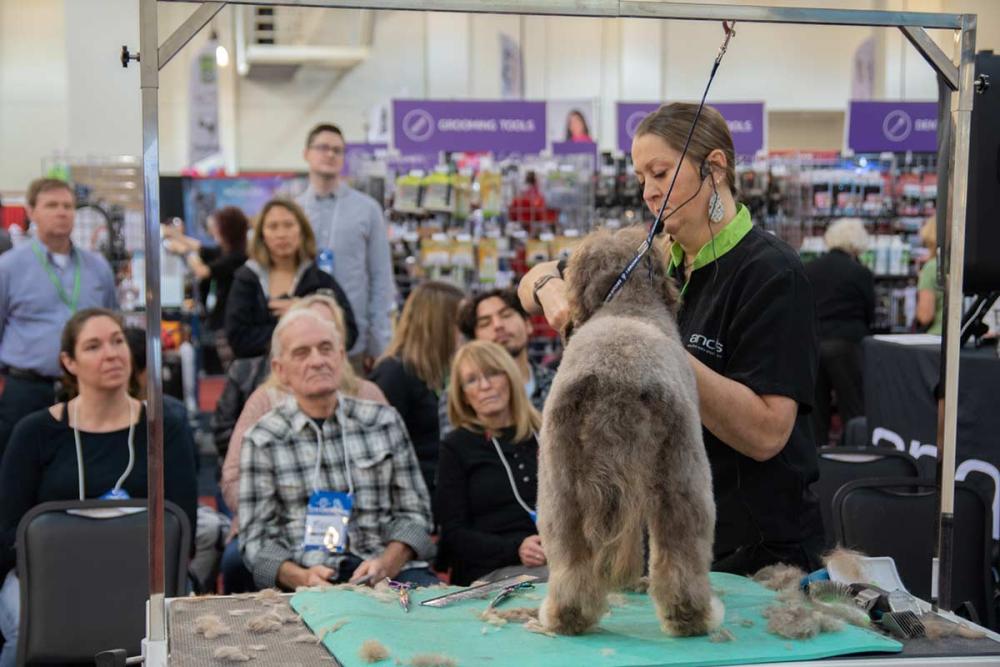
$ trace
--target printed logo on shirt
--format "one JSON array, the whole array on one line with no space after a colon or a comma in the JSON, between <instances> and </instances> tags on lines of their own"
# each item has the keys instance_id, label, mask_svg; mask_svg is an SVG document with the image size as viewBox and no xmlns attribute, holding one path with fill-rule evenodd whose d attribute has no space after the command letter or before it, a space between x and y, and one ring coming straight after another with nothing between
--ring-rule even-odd
<instances>
[{"instance_id":1,"label":"printed logo on shirt","mask_svg":"<svg viewBox=\"0 0 1000 667\"><path fill-rule=\"evenodd\" d=\"M692 334L688 341L688 347L701 351L717 358L721 358L724 349L723 344L720 339L711 339L701 334Z\"/></svg>"}]
</instances>

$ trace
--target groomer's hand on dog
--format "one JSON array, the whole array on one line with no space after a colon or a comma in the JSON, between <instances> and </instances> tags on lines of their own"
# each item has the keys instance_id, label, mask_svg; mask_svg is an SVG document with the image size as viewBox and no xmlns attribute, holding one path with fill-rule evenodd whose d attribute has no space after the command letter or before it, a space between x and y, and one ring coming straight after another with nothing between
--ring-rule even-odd
<instances>
[{"instance_id":1,"label":"groomer's hand on dog","mask_svg":"<svg viewBox=\"0 0 1000 667\"><path fill-rule=\"evenodd\" d=\"M566 295L566 287L562 279L555 278L545 283L537 293L538 299L541 304L547 321L553 329L562 332L569 319L569 305Z\"/></svg>"},{"instance_id":2,"label":"groomer's hand on dog","mask_svg":"<svg viewBox=\"0 0 1000 667\"><path fill-rule=\"evenodd\" d=\"M568 301L566 297L566 286L562 278L558 277L558 262L554 261L538 263L527 272L521 279L517 290L522 306L529 314L543 314L552 327L561 332L569 320L569 312ZM536 294L535 287L536 283L549 276L555 276L545 280Z\"/></svg>"},{"instance_id":3,"label":"groomer's hand on dog","mask_svg":"<svg viewBox=\"0 0 1000 667\"><path fill-rule=\"evenodd\" d=\"M538 567L546 564L546 559L539 535L531 535L523 540L518 550L519 557L522 564L528 567Z\"/></svg>"}]
</instances>

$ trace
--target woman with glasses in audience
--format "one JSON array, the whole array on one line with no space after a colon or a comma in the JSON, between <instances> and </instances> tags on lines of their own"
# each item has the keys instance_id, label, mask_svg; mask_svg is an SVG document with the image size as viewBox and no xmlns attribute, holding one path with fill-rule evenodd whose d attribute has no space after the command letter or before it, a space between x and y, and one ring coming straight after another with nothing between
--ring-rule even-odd
<instances>
[{"instance_id":1,"label":"woman with glasses in audience","mask_svg":"<svg viewBox=\"0 0 1000 667\"><path fill-rule=\"evenodd\" d=\"M406 301L389 346L384 355L376 364L370 376L403 418L420 465L427 488L433 498L442 424L439 406L439 396L445 389L449 368L458 340L458 308L465 294L458 288L445 282L428 281L415 288Z\"/></svg>"},{"instance_id":2,"label":"woman with glasses in audience","mask_svg":"<svg viewBox=\"0 0 1000 667\"><path fill-rule=\"evenodd\" d=\"M271 375L248 399L232 432L222 469L221 489L225 502L234 511L230 539L224 551L222 563L223 589L226 594L245 592L256 589L251 573L245 568L240 554L237 534L238 517L234 514L238 505L241 451L243 434L264 415L285 400L294 400L289 392ZM334 298L324 294L313 294L297 301L289 310L310 309L335 324L341 336L346 336L343 312ZM350 364L344 364L341 370L341 392L352 397L388 404L387 400L376 384L356 376Z\"/></svg>"},{"instance_id":3,"label":"woman with glasses in audience","mask_svg":"<svg viewBox=\"0 0 1000 667\"><path fill-rule=\"evenodd\" d=\"M448 416L454 428L441 442L436 500L441 532L440 548L446 564L451 565L451 584L466 585L496 569L513 566L534 568L546 565L545 554L535 524L538 446L536 434L542 419L528 398L519 372L507 350L492 342L474 341L462 346L454 357L448 393Z\"/></svg>"},{"instance_id":4,"label":"woman with glasses in audience","mask_svg":"<svg viewBox=\"0 0 1000 667\"><path fill-rule=\"evenodd\" d=\"M147 429L145 405L131 396L135 381L129 348L120 316L109 310L95 308L78 311L65 325L61 339L60 361L64 371L63 383L73 398L24 417L15 428L0 467L0 487L3 491L0 514L0 627L6 642L0 654L0 667L14 665L19 614L19 585L16 573L15 537L20 519L34 506L49 501L104 498L109 499L145 498L147 494ZM163 422L164 491L166 499L176 503L187 516L193 535L197 524L197 485L194 456L195 448L183 418L174 411L166 411ZM67 565L73 567L71 553Z\"/></svg>"}]
</instances>

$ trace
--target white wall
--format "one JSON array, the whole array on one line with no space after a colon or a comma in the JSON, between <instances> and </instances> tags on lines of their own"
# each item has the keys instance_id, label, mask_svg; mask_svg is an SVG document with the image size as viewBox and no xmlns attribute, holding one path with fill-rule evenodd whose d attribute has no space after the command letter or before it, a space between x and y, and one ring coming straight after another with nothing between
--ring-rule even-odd
<instances>
[{"instance_id":1,"label":"white wall","mask_svg":"<svg viewBox=\"0 0 1000 667\"><path fill-rule=\"evenodd\" d=\"M42 157L68 145L65 108L67 103L67 63L65 57L65 24L62 0L36 0L30 3L0 1L0 192L23 191L30 179L41 174Z\"/></svg>"},{"instance_id":2,"label":"white wall","mask_svg":"<svg viewBox=\"0 0 1000 667\"><path fill-rule=\"evenodd\" d=\"M527 99L596 98L601 102L597 136L606 148L615 144L615 100L698 99L722 35L718 23L449 14L391 11L376 13L372 57L339 79L328 68L301 68L291 79L272 81L237 77L230 66L220 77L222 144L231 165L244 169L299 169L304 132L314 123L329 119L341 125L351 141L363 140L369 110L396 97L489 98L500 96L499 34L505 34L521 43L525 66L525 91ZM114 58L123 43L137 48L137 3L132 0L0 0L0 192L18 192L41 171L41 160L61 150L77 154L139 153L140 140L138 68L120 69ZM868 36L876 36L876 96L888 98L929 99L936 94L933 72L895 30L889 29L742 24L717 78L710 100L763 100L781 118L800 118L790 112L843 111L848 103L853 52ZM208 37L203 32L161 74L160 116L161 168L173 173L187 166L187 84L191 59ZM751 4L980 13L978 47L1000 49L1000 1L978 0L740 0ZM301 10L309 26L343 28L348 10ZM161 39L193 9L191 4L159 3ZM221 40L232 48L234 10L227 6L215 21ZM952 36L940 30L935 37L947 46Z\"/></svg>"},{"instance_id":3,"label":"white wall","mask_svg":"<svg viewBox=\"0 0 1000 667\"><path fill-rule=\"evenodd\" d=\"M140 155L142 148L142 132L138 65L134 62L127 68L122 68L119 59L120 47L127 44L133 52L138 50L138 3L133 0L103 0L99 2L81 2L77 0L66 0L64 4L66 65L67 95L66 115L68 151L70 155Z\"/></svg>"}]
</instances>

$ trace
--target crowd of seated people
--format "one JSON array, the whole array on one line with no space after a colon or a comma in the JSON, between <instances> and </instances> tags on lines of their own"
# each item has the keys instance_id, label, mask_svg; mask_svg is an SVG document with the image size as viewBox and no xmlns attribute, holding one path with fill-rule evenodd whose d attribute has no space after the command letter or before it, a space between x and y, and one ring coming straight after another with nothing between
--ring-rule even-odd
<instances>
[{"instance_id":1,"label":"crowd of seated people","mask_svg":"<svg viewBox=\"0 0 1000 667\"><path fill-rule=\"evenodd\" d=\"M289 199L269 201L251 225L246 254L231 232L248 228L238 209L221 211L224 262L213 269L226 273L229 294L220 294L225 313L208 312L233 352L226 381L240 380L226 441L218 453L218 494L198 481L207 453L198 451L192 426L199 422L179 399L163 396L164 494L186 514L193 539L190 587L193 592L243 592L271 586L294 590L297 586L388 577L424 586L444 579L465 584L501 567L544 568L544 550L533 524L540 411L554 372L527 359L530 324L512 291L497 290L475 297L448 283L431 281L417 286L403 303L392 337L377 356L347 357L358 334L350 300L332 275L317 265L316 233L301 207ZM15 542L19 522L32 507L51 500L145 498L147 491L146 332L123 325L107 260L72 243L75 200L69 184L43 178L30 186L28 211L33 224L28 240L0 256L0 363L4 380L0 415L0 667L14 664L20 601ZM345 508L348 529L331 544L323 518L310 510L322 498L339 498ZM188 263L195 279L216 279L208 254L188 237L173 234L172 250L199 255ZM220 539L207 530L206 503L231 517ZM242 379L231 368L250 362Z\"/></svg>"}]
</instances>

